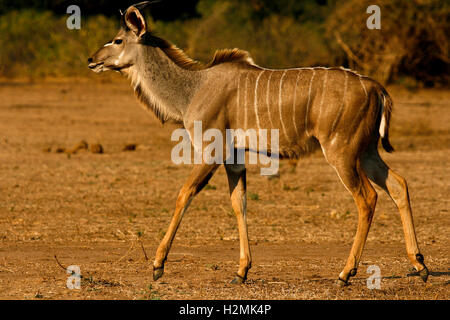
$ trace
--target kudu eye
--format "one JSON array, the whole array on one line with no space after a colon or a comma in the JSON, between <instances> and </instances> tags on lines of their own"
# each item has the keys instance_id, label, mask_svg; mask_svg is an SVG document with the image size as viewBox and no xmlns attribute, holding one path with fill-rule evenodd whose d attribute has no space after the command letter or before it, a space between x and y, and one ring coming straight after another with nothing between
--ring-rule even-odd
<instances>
[{"instance_id":1,"label":"kudu eye","mask_svg":"<svg viewBox=\"0 0 450 320\"><path fill-rule=\"evenodd\" d=\"M121 39L116 39L114 42L114 44L118 44L117 45L122 43L124 41Z\"/></svg>"}]
</instances>

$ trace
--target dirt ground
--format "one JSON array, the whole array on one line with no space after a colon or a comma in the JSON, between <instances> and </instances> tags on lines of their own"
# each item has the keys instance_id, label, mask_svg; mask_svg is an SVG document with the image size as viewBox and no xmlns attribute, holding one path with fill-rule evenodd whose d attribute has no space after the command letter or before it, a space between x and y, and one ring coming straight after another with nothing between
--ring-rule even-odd
<instances>
[{"instance_id":1,"label":"dirt ground","mask_svg":"<svg viewBox=\"0 0 450 320\"><path fill-rule=\"evenodd\" d=\"M169 138L175 126L159 124L155 117L141 109L127 81L58 80L38 83L0 81L0 298L5 299L450 299L449 212L450 176L450 91L436 89L409 91L399 88L389 88L395 104L390 140L397 151L392 154L382 153L383 158L408 180L419 244L431 275L426 285L410 270L412 266L407 259L400 218L391 200L380 189L376 212L358 273L347 288L338 288L334 283L348 255L356 229L357 213L353 200L332 169L319 153L299 161L295 168L282 161L280 179L268 179L260 175L258 166L248 168L248 221L253 261L246 285L229 285L238 267L239 247L236 219L231 209L224 168L219 169L206 188L193 201L181 225L166 264L165 274L157 283L152 280L152 262L157 246L168 226L178 191L189 173L190 166L172 164L170 157L171 149L175 144ZM66 286L68 275L64 268L70 265L79 265L82 274L81 289L70 290ZM367 289L368 269L370 265L379 266L382 278L380 289ZM89 144L101 143L104 154L79 149L78 153L56 152L70 149L83 140ZM136 151L123 151L126 144L136 144Z\"/></svg>"}]
</instances>

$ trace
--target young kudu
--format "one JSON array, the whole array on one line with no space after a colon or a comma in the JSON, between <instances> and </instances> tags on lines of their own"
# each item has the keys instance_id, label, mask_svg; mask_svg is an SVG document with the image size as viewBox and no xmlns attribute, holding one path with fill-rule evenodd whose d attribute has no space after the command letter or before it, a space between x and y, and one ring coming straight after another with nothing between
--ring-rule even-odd
<instances>
[{"instance_id":1,"label":"young kudu","mask_svg":"<svg viewBox=\"0 0 450 320\"><path fill-rule=\"evenodd\" d=\"M358 208L359 215L356 236L346 264L337 282L344 285L356 272L374 213L377 195L371 181L386 191L398 208L402 221L408 257L425 282L428 276L428 271L418 248L406 181L387 166L378 153L378 142L381 136L382 147L389 152L393 151L388 138L389 121L392 109L392 100L383 87L376 81L342 68L304 68L277 70L265 69L254 64L247 52L236 49L217 51L211 63L204 65L187 57L180 49L147 31L146 22L140 11L148 2L132 5L122 15L122 26L115 38L103 46L89 59L89 68L96 72L115 70L129 77L135 92L145 108L154 112L161 122L170 120L182 124L192 138L194 121L201 121L203 129L214 128L220 130L225 138L225 129L279 129L279 156L288 158L306 154L320 147L329 164L334 168L344 185L352 195ZM191 200L206 184L220 164L196 164L178 196L175 211L168 230L156 252L153 275L155 280L163 276L164 264L182 218ZM246 278L251 262L246 220L246 165L225 163L225 169L228 177L232 206L237 218L240 240L240 263L236 278L231 282L242 283ZM269 144L266 150L255 150L259 152L272 152L274 147Z\"/></svg>"}]
</instances>

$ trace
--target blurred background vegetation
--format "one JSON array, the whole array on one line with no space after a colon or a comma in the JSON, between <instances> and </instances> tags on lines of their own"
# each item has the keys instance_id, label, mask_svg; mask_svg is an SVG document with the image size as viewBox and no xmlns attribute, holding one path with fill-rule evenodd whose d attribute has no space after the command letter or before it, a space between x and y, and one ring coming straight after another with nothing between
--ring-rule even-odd
<instances>
[{"instance_id":1,"label":"blurred background vegetation","mask_svg":"<svg viewBox=\"0 0 450 320\"><path fill-rule=\"evenodd\" d=\"M344 66L373 77L383 83L397 83L412 88L423 86L449 86L449 65L450 2L446 0L298 0L192 0L178 1L164 0L145 10L149 27L154 33L173 42L195 59L208 61L216 49L237 47L249 51L257 64L274 68L310 66ZM119 27L119 9L123 10L138 0L133 1L101 0L95 2L86 0L0 0L0 77L91 77L95 76L87 67L87 57L114 36ZM366 26L366 8L373 3L381 7L381 30L369 30ZM67 7L73 4L80 5L82 15L80 31L66 29Z\"/></svg>"}]
</instances>

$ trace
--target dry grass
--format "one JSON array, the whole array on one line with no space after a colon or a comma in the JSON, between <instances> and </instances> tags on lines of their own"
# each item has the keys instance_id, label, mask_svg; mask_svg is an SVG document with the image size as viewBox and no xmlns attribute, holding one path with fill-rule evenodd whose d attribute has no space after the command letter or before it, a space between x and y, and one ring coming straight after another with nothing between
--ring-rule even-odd
<instances>
[{"instance_id":1,"label":"dry grass","mask_svg":"<svg viewBox=\"0 0 450 320\"><path fill-rule=\"evenodd\" d=\"M168 225L178 191L190 170L190 166L176 166L170 161L172 125L161 126L153 116L147 116L138 105L128 84L122 81L108 83L84 82L62 82L0 84L0 133L0 242L0 297L26 299L105 299L113 298L136 299L406 299L449 299L449 230L448 195L450 191L448 165L450 147L448 130L449 116L448 111L449 91L426 90L413 93L396 88L390 88L395 102L392 142L398 151L391 155L383 154L388 163L407 178L410 188L419 242L432 274L427 285L414 276L408 276L410 266L406 257L400 219L391 201L380 193L376 214L358 275L350 287L343 289L334 288L334 281L344 264L355 232L357 215L353 201L334 173L319 154L300 161L294 171L288 162L282 162L280 178L270 180L259 175L259 168L251 165L248 170L248 222L254 261L247 285L237 287L228 284L238 265L238 236L235 219L230 206L225 171L220 169L205 190L195 199L183 221L167 263L165 276L158 282L151 281L151 264L156 248ZM42 151L50 146L71 148L84 139L88 145L98 141L104 148L104 153L78 152L70 155ZM80 265L83 277L82 290L66 289L67 275L55 261L55 253L62 265ZM366 289L366 269L369 264L378 264L382 271L382 290ZM124 145L137 145L134 152L124 151ZM422 127L415 127L420 119L428 119Z\"/></svg>"}]
</instances>

